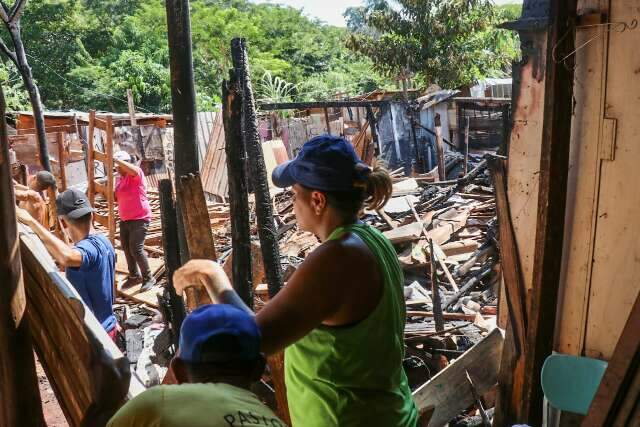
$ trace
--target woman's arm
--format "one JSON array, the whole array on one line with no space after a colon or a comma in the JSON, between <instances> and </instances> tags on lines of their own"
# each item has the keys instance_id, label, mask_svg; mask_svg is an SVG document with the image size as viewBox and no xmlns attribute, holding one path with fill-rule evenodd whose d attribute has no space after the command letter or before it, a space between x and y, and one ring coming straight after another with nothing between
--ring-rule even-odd
<instances>
[{"instance_id":1,"label":"woman's arm","mask_svg":"<svg viewBox=\"0 0 640 427\"><path fill-rule=\"evenodd\" d=\"M262 333L262 350L267 354L274 353L297 341L334 314L341 307L343 282L339 279L341 274L340 267L345 265L339 261L343 255L339 245L333 242L329 242L310 254L305 261L293 275L286 286L257 314L256 319ZM233 305L251 313L233 289L226 275L218 263L207 260L191 260L174 274L174 286L180 295L188 286L202 286L206 288L213 301Z\"/></svg>"},{"instance_id":2,"label":"woman's arm","mask_svg":"<svg viewBox=\"0 0 640 427\"><path fill-rule=\"evenodd\" d=\"M131 163L125 161L114 159L114 162L124 170L127 175L132 176L136 176L138 175L140 170L138 167Z\"/></svg>"}]
</instances>

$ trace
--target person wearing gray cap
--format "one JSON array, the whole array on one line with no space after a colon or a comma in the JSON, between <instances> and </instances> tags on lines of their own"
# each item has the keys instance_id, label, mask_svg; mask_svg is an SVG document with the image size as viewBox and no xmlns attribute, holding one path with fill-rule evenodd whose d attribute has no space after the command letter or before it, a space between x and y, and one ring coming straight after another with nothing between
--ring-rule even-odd
<instances>
[{"instance_id":1,"label":"person wearing gray cap","mask_svg":"<svg viewBox=\"0 0 640 427\"><path fill-rule=\"evenodd\" d=\"M85 194L75 189L68 189L59 195L56 200L57 212L63 223L67 228L74 245L70 247L38 222L24 209L16 206L16 211L18 220L31 228L39 237L57 264L65 269L65 273L67 278L77 291L84 302L92 312L105 330L114 341L117 333L117 325L112 306L114 300L113 291L113 286L115 278L115 252L109 240L103 235L94 231L92 223L93 215L93 210Z\"/></svg>"}]
</instances>

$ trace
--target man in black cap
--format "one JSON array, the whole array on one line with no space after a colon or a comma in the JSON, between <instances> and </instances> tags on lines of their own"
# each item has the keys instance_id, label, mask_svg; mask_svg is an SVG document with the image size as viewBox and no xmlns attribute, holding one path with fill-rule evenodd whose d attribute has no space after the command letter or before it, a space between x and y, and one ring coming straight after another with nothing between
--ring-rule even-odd
<instances>
[{"instance_id":1,"label":"man in black cap","mask_svg":"<svg viewBox=\"0 0 640 427\"><path fill-rule=\"evenodd\" d=\"M111 338L115 340L116 332L116 319L113 313L112 305L113 301L113 287L115 276L115 251L107 238L93 229L93 210L85 194L75 189L69 189L59 195L56 200L57 211L68 231L74 246L70 247L39 223L26 210L16 207L18 220L28 226L36 233L59 266L65 268L66 277L79 293L82 299L105 329Z\"/></svg>"}]
</instances>

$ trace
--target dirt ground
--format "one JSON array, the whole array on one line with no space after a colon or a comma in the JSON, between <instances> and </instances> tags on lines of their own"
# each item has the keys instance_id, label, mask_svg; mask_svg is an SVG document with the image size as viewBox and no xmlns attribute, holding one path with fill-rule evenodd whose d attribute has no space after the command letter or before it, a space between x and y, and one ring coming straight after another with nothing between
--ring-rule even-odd
<instances>
[{"instance_id":1,"label":"dirt ground","mask_svg":"<svg viewBox=\"0 0 640 427\"><path fill-rule=\"evenodd\" d=\"M36 358L36 372L37 374L43 410L45 420L48 427L67 427L69 426L56 398L53 390L46 376L43 367Z\"/></svg>"}]
</instances>

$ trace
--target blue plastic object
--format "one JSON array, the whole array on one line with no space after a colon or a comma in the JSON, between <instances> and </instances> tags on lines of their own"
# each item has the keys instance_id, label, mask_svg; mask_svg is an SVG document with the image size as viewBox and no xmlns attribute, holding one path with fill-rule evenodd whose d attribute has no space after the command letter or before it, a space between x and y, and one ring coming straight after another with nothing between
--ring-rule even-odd
<instances>
[{"instance_id":1,"label":"blue plastic object","mask_svg":"<svg viewBox=\"0 0 640 427\"><path fill-rule=\"evenodd\" d=\"M544 395L552 406L560 410L586 415L590 405L595 395L608 364L604 361L585 357L557 354L553 354L546 359L541 372L541 382Z\"/></svg>"}]
</instances>

